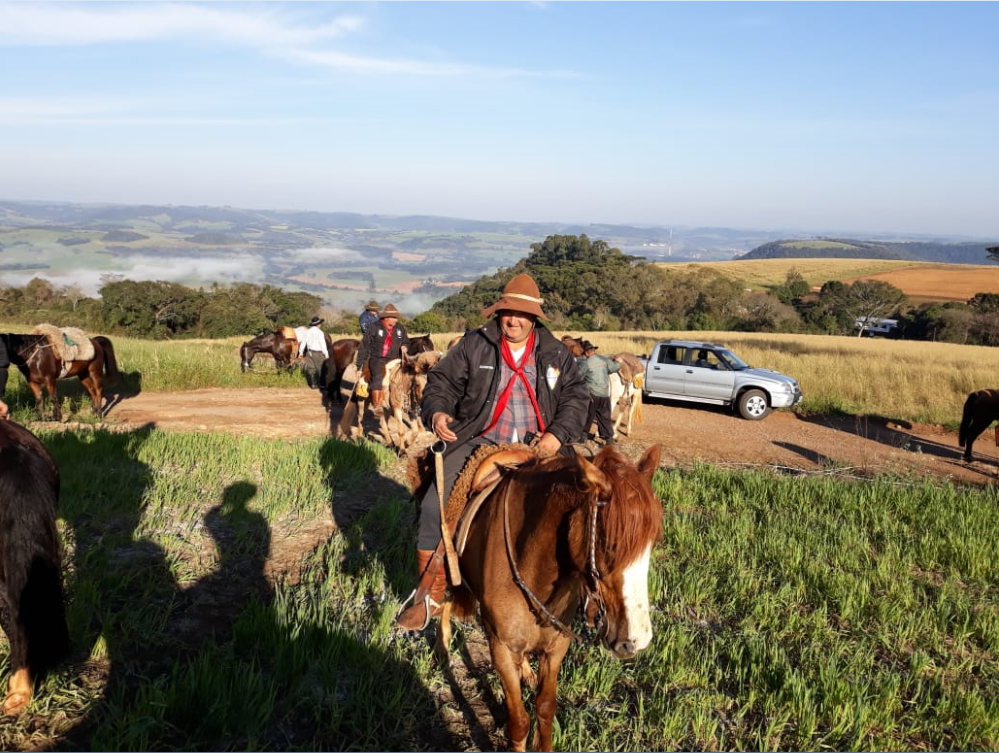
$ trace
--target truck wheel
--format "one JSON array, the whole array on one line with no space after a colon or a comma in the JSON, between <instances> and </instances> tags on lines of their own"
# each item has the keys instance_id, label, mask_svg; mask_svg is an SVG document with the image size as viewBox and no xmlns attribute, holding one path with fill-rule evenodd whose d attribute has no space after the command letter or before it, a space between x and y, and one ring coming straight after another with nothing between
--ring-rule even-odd
<instances>
[{"instance_id":1,"label":"truck wheel","mask_svg":"<svg viewBox=\"0 0 999 753\"><path fill-rule=\"evenodd\" d=\"M766 417L770 413L771 409L766 395L762 390L756 389L750 389L745 392L739 397L738 404L738 409L739 413L744 419L751 420L760 420Z\"/></svg>"}]
</instances>

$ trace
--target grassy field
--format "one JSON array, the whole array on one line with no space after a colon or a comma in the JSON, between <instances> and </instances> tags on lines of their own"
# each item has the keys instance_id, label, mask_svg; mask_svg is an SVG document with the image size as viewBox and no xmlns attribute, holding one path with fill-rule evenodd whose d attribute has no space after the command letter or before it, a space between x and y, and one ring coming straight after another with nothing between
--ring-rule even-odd
<instances>
[{"instance_id":1,"label":"grassy field","mask_svg":"<svg viewBox=\"0 0 999 753\"><path fill-rule=\"evenodd\" d=\"M607 355L622 351L648 355L657 341L671 336L726 344L753 366L772 368L798 378L804 394L800 412L879 416L895 420L943 425L956 430L965 398L972 390L999 387L999 348L940 343L826 336L717 332L649 332L617 333L555 332L588 337ZM141 389L155 391L218 387L223 388L290 386L302 383L300 373L275 374L271 360L258 356L254 372L240 373L238 350L243 338L221 340L148 341L113 337L125 392ZM19 373L12 369L7 398L19 420L31 421L34 401ZM64 410L86 420L89 412L82 387L75 379L60 381L61 394L65 394ZM453 335L436 333L432 338L442 350Z\"/></svg>"},{"instance_id":2,"label":"grassy field","mask_svg":"<svg viewBox=\"0 0 999 753\"><path fill-rule=\"evenodd\" d=\"M662 265L667 268L706 267L743 282L753 291L769 291L785 282L788 271L795 268L815 291L828 281L835 280L846 282L874 279L886 281L905 292L912 304L930 301L967 301L979 292L999 293L999 265L968 265L869 259L800 258L796 259L764 259L698 263L694 265Z\"/></svg>"},{"instance_id":3,"label":"grassy field","mask_svg":"<svg viewBox=\"0 0 999 753\"><path fill-rule=\"evenodd\" d=\"M411 586L413 514L405 489L379 476L392 460L382 447L325 440L283 442L142 431L126 434L97 431L40 433L63 471L62 529L74 659L42 683L27 714L0 726L0 747L6 750L427 750L490 749L503 739L495 719L479 730L460 714L462 692L434 662L428 642L394 633L391 620ZM655 551L651 580L655 637L649 649L632 661L619 662L595 647L572 648L562 673L555 743L564 750L991 750L999 746L999 609L996 604L999 534L995 492L899 483L897 478L863 482L778 477L760 472L726 472L702 465L689 471L658 472L653 484L665 504L664 539ZM501 693L494 673L479 676L474 694L494 708ZM461 658L467 630L456 638L455 661ZM441 691L458 693L446 704Z\"/></svg>"},{"instance_id":4,"label":"grassy field","mask_svg":"<svg viewBox=\"0 0 999 753\"><path fill-rule=\"evenodd\" d=\"M0 748L103 750L404 750L489 749L503 740L500 728L479 729L462 712L471 691L492 709L502 693L494 673L481 674L470 692L434 663L427 640L406 638L392 629L392 618L412 586L414 517L407 490L392 478L396 460L383 446L322 439L280 441L142 430L126 433L86 428L74 431L38 430L62 473L61 520L74 659L42 683L29 712L0 726ZM656 473L654 488L664 501L663 540L654 553L651 586L655 635L651 648L632 661L618 662L595 647L572 648L561 677L555 744L564 750L993 750L999 747L999 523L996 491L886 477L863 482L699 467ZM909 416L938 412L995 372L999 355L982 348L836 338L697 333L731 345L751 362L778 368L801 377L808 408ZM293 378L264 369L240 375L236 341L156 343L114 338L127 383L148 390L283 385ZM623 350L644 354L663 333L585 334L607 353ZM30 416L22 385L11 378L16 417ZM455 640L456 662L463 654L467 631ZM8 672L6 650L0 647L0 677Z\"/></svg>"}]
</instances>

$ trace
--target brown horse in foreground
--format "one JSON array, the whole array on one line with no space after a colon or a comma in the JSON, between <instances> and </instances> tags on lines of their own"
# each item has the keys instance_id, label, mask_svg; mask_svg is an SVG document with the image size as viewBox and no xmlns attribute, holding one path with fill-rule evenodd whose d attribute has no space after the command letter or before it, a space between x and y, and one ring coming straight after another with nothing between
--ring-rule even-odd
<instances>
[{"instance_id":1,"label":"brown horse in foreground","mask_svg":"<svg viewBox=\"0 0 999 753\"><path fill-rule=\"evenodd\" d=\"M62 417L60 402L57 393L57 379L77 376L89 394L95 414L103 416L106 409L103 392L106 377L107 384L115 384L120 378L114 349L110 340L103 336L89 338L95 354L88 360L63 361L47 336L43 334L25 334L7 333L0 335L5 342L11 363L17 366L35 397L37 413L44 420L43 386L52 404L54 421L61 421Z\"/></svg>"},{"instance_id":2,"label":"brown horse in foreground","mask_svg":"<svg viewBox=\"0 0 999 753\"><path fill-rule=\"evenodd\" d=\"M975 441L989 426L992 422L999 419L999 390L989 389L983 389L969 394L964 405L961 423L959 430L959 446L964 447L964 461L969 462L973 460L972 448ZM999 428L997 428L996 437L997 446L999 446Z\"/></svg>"},{"instance_id":3,"label":"brown horse in foreground","mask_svg":"<svg viewBox=\"0 0 999 753\"><path fill-rule=\"evenodd\" d=\"M446 650L450 637L450 615L469 620L478 603L493 662L503 685L507 714L507 735L513 750L524 751L531 723L522 698L522 682L537 688L534 749L551 751L558 671L572 640L582 640L569 627L582 607L589 623L597 628L597 639L618 658L629 658L648 646L653 636L647 585L652 547L661 534L663 507L651 488L651 479L659 463L660 447L654 444L635 466L610 446L589 461L580 455L539 460L532 458L519 468L504 468L504 454L521 461L530 450L503 450L492 457L499 480L491 491L477 492L477 483L469 496L488 495L470 521L457 521L461 586L453 587L454 601L445 603L438 635L438 650ZM531 654L539 659L537 673L528 662Z\"/></svg>"},{"instance_id":4,"label":"brown horse in foreground","mask_svg":"<svg viewBox=\"0 0 999 753\"><path fill-rule=\"evenodd\" d=\"M54 667L67 655L70 649L62 585L60 540L56 522L60 482L58 468L49 452L31 432L12 421L0 419L0 573L0 622L10 644L8 667L10 672L6 694L0 703L0 715L6 716L21 713L31 702L35 680Z\"/></svg>"}]
</instances>

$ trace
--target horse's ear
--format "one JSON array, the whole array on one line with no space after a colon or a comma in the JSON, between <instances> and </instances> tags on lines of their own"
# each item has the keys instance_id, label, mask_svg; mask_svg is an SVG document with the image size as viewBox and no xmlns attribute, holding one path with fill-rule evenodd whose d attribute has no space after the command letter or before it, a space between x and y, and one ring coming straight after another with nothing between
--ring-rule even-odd
<instances>
[{"instance_id":1,"label":"horse's ear","mask_svg":"<svg viewBox=\"0 0 999 753\"><path fill-rule=\"evenodd\" d=\"M650 481L655 471L659 466L661 451L661 445L655 443L647 450L638 463L637 468L640 474L648 478Z\"/></svg>"},{"instance_id":2,"label":"horse's ear","mask_svg":"<svg viewBox=\"0 0 999 753\"><path fill-rule=\"evenodd\" d=\"M609 500L612 494L612 485L610 480L605 473L587 459L580 453L574 450L576 462L580 470L586 491L594 493L599 500Z\"/></svg>"}]
</instances>

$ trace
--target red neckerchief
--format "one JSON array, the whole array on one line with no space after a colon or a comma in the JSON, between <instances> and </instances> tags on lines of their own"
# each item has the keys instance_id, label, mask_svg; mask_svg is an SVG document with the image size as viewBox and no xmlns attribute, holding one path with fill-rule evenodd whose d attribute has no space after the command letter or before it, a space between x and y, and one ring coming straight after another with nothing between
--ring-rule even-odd
<instances>
[{"instance_id":1,"label":"red neckerchief","mask_svg":"<svg viewBox=\"0 0 999 753\"><path fill-rule=\"evenodd\" d=\"M480 436L485 434L497 424L509 400L515 381L519 378L525 386L538 422L539 430L542 434L545 430L545 425L542 417L534 388L527 379L524 373L524 369L528 361L528 356L533 350L535 338L535 330L532 331L526 343L520 366L516 365L508 341L501 337L501 343L500 350L503 361L514 373L500 395L491 421L487 427L481 432Z\"/></svg>"},{"instance_id":2,"label":"red neckerchief","mask_svg":"<svg viewBox=\"0 0 999 753\"><path fill-rule=\"evenodd\" d=\"M387 356L388 353L391 348L394 328L395 327L391 328L386 325L386 335L382 345L381 351L381 355L383 358Z\"/></svg>"}]
</instances>

